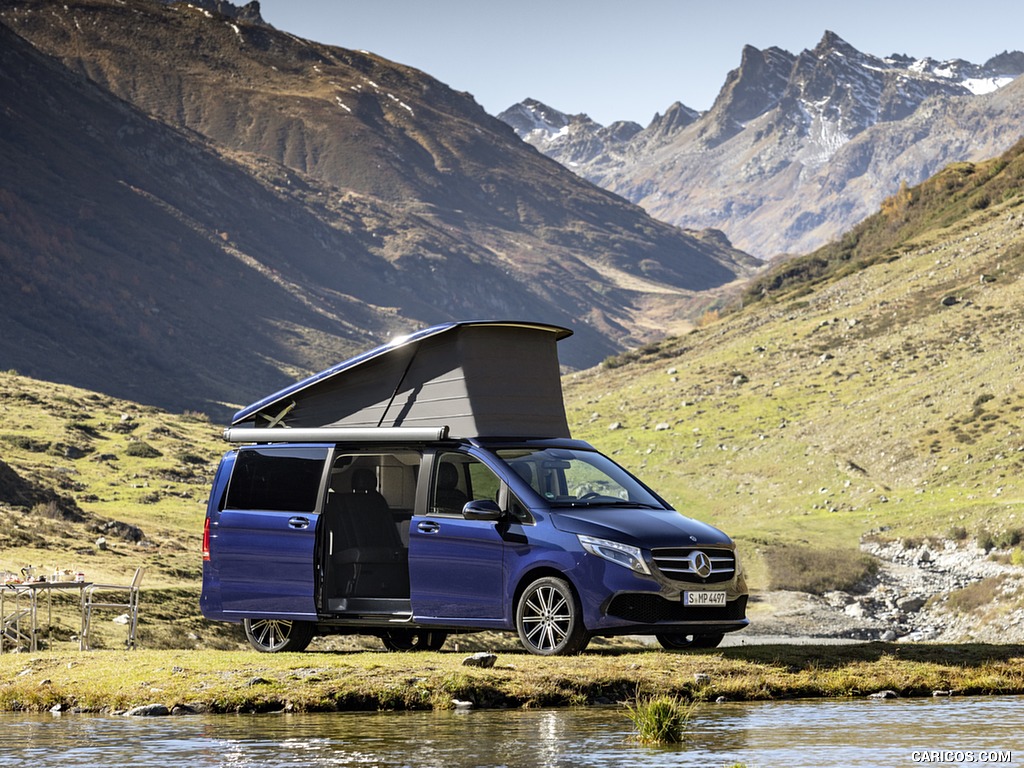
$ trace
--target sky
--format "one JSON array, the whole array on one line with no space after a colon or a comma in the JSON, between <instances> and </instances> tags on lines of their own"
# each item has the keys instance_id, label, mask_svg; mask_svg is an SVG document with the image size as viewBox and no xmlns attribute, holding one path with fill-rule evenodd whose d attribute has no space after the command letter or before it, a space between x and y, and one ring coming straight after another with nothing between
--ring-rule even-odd
<instances>
[{"instance_id":1,"label":"sky","mask_svg":"<svg viewBox=\"0 0 1024 768\"><path fill-rule=\"evenodd\" d=\"M698 111L710 108L729 71L739 66L743 45L782 48L795 54L814 48L828 29L861 51L883 57L896 53L941 60L962 58L979 64L1006 50L1024 50L1024 3L1019 0L774 0L514 0L260 0L263 18L278 29L319 42L369 52L422 70L459 91L467 91L493 116L525 98L535 98L567 114L585 113L601 124L628 119L644 125L677 100Z\"/></svg>"}]
</instances>

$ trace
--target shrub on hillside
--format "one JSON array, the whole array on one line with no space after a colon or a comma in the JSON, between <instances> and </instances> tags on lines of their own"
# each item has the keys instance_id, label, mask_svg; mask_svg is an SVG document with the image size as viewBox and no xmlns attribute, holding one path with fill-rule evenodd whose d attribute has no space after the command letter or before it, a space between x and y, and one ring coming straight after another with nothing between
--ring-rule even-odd
<instances>
[{"instance_id":1,"label":"shrub on hillside","mask_svg":"<svg viewBox=\"0 0 1024 768\"><path fill-rule=\"evenodd\" d=\"M125 452L129 456L140 458L158 458L163 454L155 448L144 442L133 442L128 445Z\"/></svg>"},{"instance_id":2,"label":"shrub on hillside","mask_svg":"<svg viewBox=\"0 0 1024 768\"><path fill-rule=\"evenodd\" d=\"M878 561L870 555L854 550L838 548L818 549L806 545L776 544L763 554L769 573L769 589L806 592L819 595L832 591L858 592L865 591L878 569Z\"/></svg>"},{"instance_id":3,"label":"shrub on hillside","mask_svg":"<svg viewBox=\"0 0 1024 768\"><path fill-rule=\"evenodd\" d=\"M949 593L946 603L949 608L961 613L973 613L990 608L995 600L1001 595L1006 578L1005 574L987 578L970 584L963 588Z\"/></svg>"},{"instance_id":4,"label":"shrub on hillside","mask_svg":"<svg viewBox=\"0 0 1024 768\"><path fill-rule=\"evenodd\" d=\"M16 448L30 452L44 453L50 448L51 444L49 441L38 440L24 435L3 435L2 438Z\"/></svg>"},{"instance_id":5,"label":"shrub on hillside","mask_svg":"<svg viewBox=\"0 0 1024 768\"><path fill-rule=\"evenodd\" d=\"M210 462L209 457L202 456L194 453L184 452L177 455L178 460L185 464L200 466L207 466Z\"/></svg>"}]
</instances>

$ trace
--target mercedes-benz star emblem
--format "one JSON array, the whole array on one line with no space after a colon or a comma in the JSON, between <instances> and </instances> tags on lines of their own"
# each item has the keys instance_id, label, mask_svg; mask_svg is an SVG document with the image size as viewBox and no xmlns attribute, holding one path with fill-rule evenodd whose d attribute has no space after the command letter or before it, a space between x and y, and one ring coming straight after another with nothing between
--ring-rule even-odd
<instances>
[{"instance_id":1,"label":"mercedes-benz star emblem","mask_svg":"<svg viewBox=\"0 0 1024 768\"><path fill-rule=\"evenodd\" d=\"M708 555L701 551L693 551L689 558L693 572L702 578L706 578L712 573L712 566L711 561Z\"/></svg>"}]
</instances>

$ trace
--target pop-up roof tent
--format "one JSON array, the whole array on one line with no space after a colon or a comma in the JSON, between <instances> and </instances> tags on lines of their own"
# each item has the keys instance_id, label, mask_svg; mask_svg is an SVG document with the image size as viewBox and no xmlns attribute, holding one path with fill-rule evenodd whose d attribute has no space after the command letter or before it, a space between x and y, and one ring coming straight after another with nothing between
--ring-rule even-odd
<instances>
[{"instance_id":1,"label":"pop-up roof tent","mask_svg":"<svg viewBox=\"0 0 1024 768\"><path fill-rule=\"evenodd\" d=\"M505 321L455 322L431 327L393 341L298 382L238 412L224 436L233 441L296 441L334 438L329 435L382 439L397 438L428 440L446 437L516 437L549 438L570 437L563 403L556 343L573 332L553 325Z\"/></svg>"}]
</instances>

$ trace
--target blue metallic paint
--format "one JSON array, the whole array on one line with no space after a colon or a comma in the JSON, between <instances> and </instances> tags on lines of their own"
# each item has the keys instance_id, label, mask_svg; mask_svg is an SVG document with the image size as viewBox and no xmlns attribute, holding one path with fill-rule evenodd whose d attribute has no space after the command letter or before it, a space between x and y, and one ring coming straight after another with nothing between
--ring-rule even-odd
<instances>
[{"instance_id":1,"label":"blue metallic paint","mask_svg":"<svg viewBox=\"0 0 1024 768\"><path fill-rule=\"evenodd\" d=\"M626 631L636 623L605 614L610 598L623 593L656 594L673 601L680 601L681 587L657 575L639 574L582 550L577 533L605 538L640 547L649 563L651 547L691 546L695 543L732 546L723 532L670 509L656 510L633 507L552 508L478 440L461 445L462 450L487 464L532 511L533 523L468 520L457 517L414 515L410 526L409 557L413 626L514 629L515 597L529 582L542 575L557 574L569 580L578 595L586 628L595 634ZM208 618L237 621L246 616L317 621L314 598L316 514L310 516L310 529L299 532L280 528L281 513L247 512L243 523L236 515L218 508L230 475L233 453L228 453L217 473L209 502L211 559L205 562L201 609ZM580 441L560 441L561 445L592 449ZM665 623L663 632L682 631L683 627ZM420 523L438 524L436 531L420 530ZM734 587L728 588L730 601L742 593ZM548 446L554 441L535 441Z\"/></svg>"}]
</instances>

